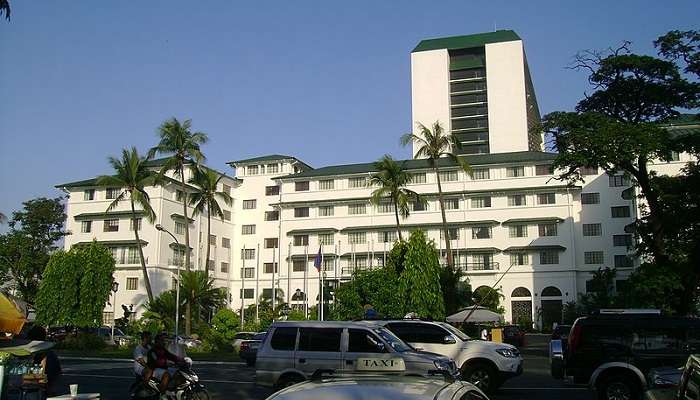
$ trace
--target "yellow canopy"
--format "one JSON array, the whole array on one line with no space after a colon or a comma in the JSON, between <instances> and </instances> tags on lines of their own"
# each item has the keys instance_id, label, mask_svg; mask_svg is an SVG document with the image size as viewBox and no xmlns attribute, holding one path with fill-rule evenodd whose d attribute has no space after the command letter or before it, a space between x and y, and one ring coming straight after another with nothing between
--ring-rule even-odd
<instances>
[{"instance_id":1,"label":"yellow canopy","mask_svg":"<svg viewBox=\"0 0 700 400\"><path fill-rule=\"evenodd\" d=\"M20 311L15 303L3 293L0 293L0 332L18 334L21 330L26 321L25 315Z\"/></svg>"}]
</instances>

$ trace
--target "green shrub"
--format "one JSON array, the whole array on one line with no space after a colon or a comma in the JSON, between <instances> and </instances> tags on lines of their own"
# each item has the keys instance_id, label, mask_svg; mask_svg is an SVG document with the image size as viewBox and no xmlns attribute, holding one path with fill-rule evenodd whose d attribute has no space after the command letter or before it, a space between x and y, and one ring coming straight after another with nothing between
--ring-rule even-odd
<instances>
[{"instance_id":1,"label":"green shrub","mask_svg":"<svg viewBox=\"0 0 700 400\"><path fill-rule=\"evenodd\" d=\"M209 328L201 335L204 339L205 347L224 352L233 352L232 344L235 334L239 331L240 317L235 312L226 308L222 308L213 317Z\"/></svg>"},{"instance_id":2,"label":"green shrub","mask_svg":"<svg viewBox=\"0 0 700 400\"><path fill-rule=\"evenodd\" d=\"M81 332L76 335L67 336L63 341L59 343L57 347L61 349L78 350L103 350L107 345L103 339L94 333Z\"/></svg>"}]
</instances>

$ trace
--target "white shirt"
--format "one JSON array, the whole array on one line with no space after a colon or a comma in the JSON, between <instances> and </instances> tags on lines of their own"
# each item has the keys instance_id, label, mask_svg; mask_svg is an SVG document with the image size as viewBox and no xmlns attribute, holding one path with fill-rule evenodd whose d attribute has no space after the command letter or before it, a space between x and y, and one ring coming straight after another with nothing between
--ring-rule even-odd
<instances>
[{"instance_id":1,"label":"white shirt","mask_svg":"<svg viewBox=\"0 0 700 400\"><path fill-rule=\"evenodd\" d=\"M144 346L140 344L135 347L133 354L134 364L134 372L138 375L142 375L144 370L144 366L137 361L142 360L145 364L147 361L147 354L151 346Z\"/></svg>"}]
</instances>

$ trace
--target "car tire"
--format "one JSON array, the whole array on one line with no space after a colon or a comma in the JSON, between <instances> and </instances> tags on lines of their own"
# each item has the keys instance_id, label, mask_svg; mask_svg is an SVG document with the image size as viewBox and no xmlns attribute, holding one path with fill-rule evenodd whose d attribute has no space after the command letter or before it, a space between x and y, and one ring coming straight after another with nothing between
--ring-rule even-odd
<instances>
[{"instance_id":1,"label":"car tire","mask_svg":"<svg viewBox=\"0 0 700 400\"><path fill-rule=\"evenodd\" d=\"M304 381L305 380L302 376L295 374L290 374L288 375L282 376L278 381L276 385L276 390L280 390L293 385Z\"/></svg>"},{"instance_id":2,"label":"car tire","mask_svg":"<svg viewBox=\"0 0 700 400\"><path fill-rule=\"evenodd\" d=\"M465 366L462 371L462 379L473 384L483 391L486 392L493 392L499 385L497 372L493 366L485 362L478 362Z\"/></svg>"},{"instance_id":3,"label":"car tire","mask_svg":"<svg viewBox=\"0 0 700 400\"><path fill-rule=\"evenodd\" d=\"M641 392L639 383L636 377L633 377L629 374L619 374L617 373L603 378L597 386L598 400L637 400L641 398Z\"/></svg>"}]
</instances>

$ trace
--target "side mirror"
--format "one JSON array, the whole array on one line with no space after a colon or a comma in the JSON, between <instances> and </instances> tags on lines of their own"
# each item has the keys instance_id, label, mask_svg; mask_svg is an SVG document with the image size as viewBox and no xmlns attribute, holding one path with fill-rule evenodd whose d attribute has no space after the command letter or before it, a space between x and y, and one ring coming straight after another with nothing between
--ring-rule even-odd
<instances>
[{"instance_id":1,"label":"side mirror","mask_svg":"<svg viewBox=\"0 0 700 400\"><path fill-rule=\"evenodd\" d=\"M377 343L376 346L378 351L381 352L385 352L386 347L385 346L383 343Z\"/></svg>"},{"instance_id":2,"label":"side mirror","mask_svg":"<svg viewBox=\"0 0 700 400\"><path fill-rule=\"evenodd\" d=\"M456 342L456 341L452 335L446 335L443 339L443 343L446 344L455 344Z\"/></svg>"}]
</instances>

